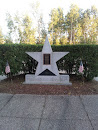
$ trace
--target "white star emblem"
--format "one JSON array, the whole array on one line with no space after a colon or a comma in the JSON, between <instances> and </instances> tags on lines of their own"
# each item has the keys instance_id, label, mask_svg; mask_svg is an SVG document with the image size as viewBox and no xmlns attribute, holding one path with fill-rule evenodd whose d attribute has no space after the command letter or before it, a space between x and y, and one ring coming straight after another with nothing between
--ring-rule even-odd
<instances>
[{"instance_id":1,"label":"white star emblem","mask_svg":"<svg viewBox=\"0 0 98 130\"><path fill-rule=\"evenodd\" d=\"M28 55L35 59L38 63L37 70L36 68L35 76L37 76L41 73L47 69L57 76L59 75L58 69L56 63L57 61L69 53L70 52L53 52L50 44L48 40L48 38L47 36L43 47L42 52L26 52ZM44 62L48 62L45 60L48 60L49 63L47 64ZM48 59L46 58L44 57L48 57Z\"/></svg>"}]
</instances>

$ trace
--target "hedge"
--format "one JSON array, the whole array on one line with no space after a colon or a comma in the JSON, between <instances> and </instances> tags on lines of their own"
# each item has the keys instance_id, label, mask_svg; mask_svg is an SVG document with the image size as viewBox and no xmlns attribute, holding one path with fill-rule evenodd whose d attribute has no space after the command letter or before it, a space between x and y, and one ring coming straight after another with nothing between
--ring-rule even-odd
<instances>
[{"instance_id":1,"label":"hedge","mask_svg":"<svg viewBox=\"0 0 98 130\"><path fill-rule=\"evenodd\" d=\"M52 45L53 52L54 51L69 52L69 54L68 54L58 61L57 64L59 70L66 70L68 74L73 74L79 75L78 68L79 70L80 61L82 60L84 67L84 77L88 80L90 80L97 76L98 76L98 45L63 45L55 46L57 45ZM34 73L35 72L37 64L38 63L24 52L40 52L42 49L42 45L37 45L19 44L0 44L0 74L5 74L5 67L7 60L8 60L11 70L11 74L13 75L17 74L21 71L25 73L32 73L32 69Z\"/></svg>"}]
</instances>

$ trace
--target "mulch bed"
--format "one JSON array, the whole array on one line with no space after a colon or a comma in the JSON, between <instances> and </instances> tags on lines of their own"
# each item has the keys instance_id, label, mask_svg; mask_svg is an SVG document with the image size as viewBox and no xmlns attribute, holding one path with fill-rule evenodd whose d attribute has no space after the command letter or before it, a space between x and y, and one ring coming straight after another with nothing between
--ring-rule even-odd
<instances>
[{"instance_id":1,"label":"mulch bed","mask_svg":"<svg viewBox=\"0 0 98 130\"><path fill-rule=\"evenodd\" d=\"M70 76L70 80L72 83L72 85L71 86L67 85L38 85L30 84L32 85L24 84L23 84L25 75L17 75L19 76L15 76L12 78L12 82L10 78L4 80L0 82L0 93L4 93L19 94L29 94L46 95L83 95L98 94L98 82L96 81L88 81L90 82L85 81L84 84L83 84L81 79L80 79L74 75L72 75Z\"/></svg>"}]
</instances>

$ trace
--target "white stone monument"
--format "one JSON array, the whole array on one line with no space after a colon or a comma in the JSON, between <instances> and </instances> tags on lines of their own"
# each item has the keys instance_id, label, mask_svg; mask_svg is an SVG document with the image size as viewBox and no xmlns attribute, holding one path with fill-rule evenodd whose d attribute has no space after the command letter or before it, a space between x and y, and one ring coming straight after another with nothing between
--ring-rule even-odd
<instances>
[{"instance_id":1,"label":"white stone monument","mask_svg":"<svg viewBox=\"0 0 98 130\"><path fill-rule=\"evenodd\" d=\"M49 84L64 85L71 85L71 83L69 81L69 75L60 75L58 71L58 69L56 63L56 62L64 56L68 54L70 52L53 52L50 44L48 40L48 38L47 36L43 47L42 52L26 52L28 55L35 59L38 63L37 69L36 70L35 75L33 74L27 74L25 77L25 82L23 83L28 84Z\"/></svg>"}]
</instances>

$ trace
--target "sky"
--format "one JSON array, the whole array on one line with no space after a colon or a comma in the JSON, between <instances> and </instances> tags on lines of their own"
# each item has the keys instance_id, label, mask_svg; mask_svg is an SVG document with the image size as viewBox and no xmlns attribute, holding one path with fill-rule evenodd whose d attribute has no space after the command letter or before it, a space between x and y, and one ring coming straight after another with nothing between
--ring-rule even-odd
<instances>
[{"instance_id":1,"label":"sky","mask_svg":"<svg viewBox=\"0 0 98 130\"><path fill-rule=\"evenodd\" d=\"M48 23L49 19L49 14L52 8L55 8L60 7L64 9L64 12L66 15L69 10L71 4L75 4L79 6L79 8L85 9L84 10L89 8L90 9L92 5L95 5L98 9L98 0L39 0L40 4L40 8L42 13L43 13L44 20L46 24ZM6 34L7 32L6 19L5 21L6 17L6 13L8 12L13 15L14 14L17 12L19 12L21 14L26 14L26 13L28 14L32 12L32 10L31 6L34 1L37 1L35 0L4 0L0 1L0 25L2 29L3 34Z\"/></svg>"}]
</instances>

